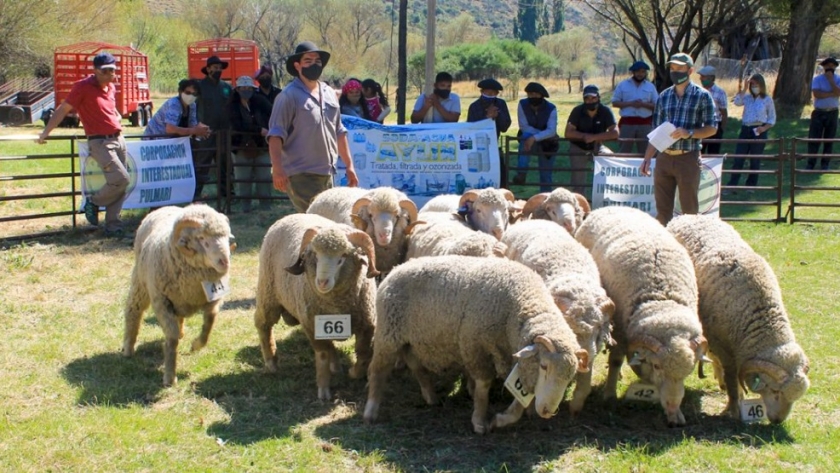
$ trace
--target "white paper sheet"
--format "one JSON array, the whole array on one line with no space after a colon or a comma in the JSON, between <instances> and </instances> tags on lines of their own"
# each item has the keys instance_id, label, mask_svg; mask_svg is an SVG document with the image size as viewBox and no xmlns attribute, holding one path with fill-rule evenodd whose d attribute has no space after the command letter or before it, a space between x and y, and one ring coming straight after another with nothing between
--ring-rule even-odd
<instances>
[{"instance_id":1,"label":"white paper sheet","mask_svg":"<svg viewBox=\"0 0 840 473\"><path fill-rule=\"evenodd\" d=\"M650 144L654 146L657 150L661 152L668 148L678 140L671 137L671 135L676 129L675 125L669 122L664 122L659 126L647 135Z\"/></svg>"}]
</instances>

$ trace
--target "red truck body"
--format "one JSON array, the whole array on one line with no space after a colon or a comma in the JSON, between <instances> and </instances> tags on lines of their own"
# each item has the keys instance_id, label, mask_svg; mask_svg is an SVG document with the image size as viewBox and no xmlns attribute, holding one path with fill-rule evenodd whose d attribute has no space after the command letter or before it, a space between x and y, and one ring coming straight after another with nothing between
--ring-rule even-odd
<instances>
[{"instance_id":1,"label":"red truck body","mask_svg":"<svg viewBox=\"0 0 840 473\"><path fill-rule=\"evenodd\" d=\"M54 54L54 84L56 105L60 105L68 95L75 83L93 74L93 59L99 52L110 52L116 59L116 103L118 112L125 118L129 118L133 126L145 126L152 115L153 107L150 93L148 60L147 56L133 48L98 42L84 42L56 48Z\"/></svg>"},{"instance_id":2,"label":"red truck body","mask_svg":"<svg viewBox=\"0 0 840 473\"><path fill-rule=\"evenodd\" d=\"M213 55L218 56L221 60L229 63L228 68L222 71L222 80L228 81L235 87L235 79L243 75L252 76L260 67L258 46L254 41L225 38L218 38L194 42L188 45L188 74L191 79L202 79L206 76L200 70L206 66L206 60Z\"/></svg>"}]
</instances>

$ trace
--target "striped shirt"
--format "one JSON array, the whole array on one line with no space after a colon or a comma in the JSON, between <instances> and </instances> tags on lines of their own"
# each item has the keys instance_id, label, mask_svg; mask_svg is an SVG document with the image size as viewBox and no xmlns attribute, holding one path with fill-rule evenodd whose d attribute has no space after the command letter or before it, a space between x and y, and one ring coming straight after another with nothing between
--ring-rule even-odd
<instances>
[{"instance_id":1,"label":"striped shirt","mask_svg":"<svg viewBox=\"0 0 840 473\"><path fill-rule=\"evenodd\" d=\"M682 99L675 93L675 86L670 87L662 92L656 104L653 117L653 124L654 128L666 122L670 122L678 128L682 128L691 131L707 126L716 126L714 115L714 104L711 94L705 89L692 82L686 88ZM693 138L679 140L671 146L673 150L690 151L701 150L701 140Z\"/></svg>"},{"instance_id":2,"label":"striped shirt","mask_svg":"<svg viewBox=\"0 0 840 473\"><path fill-rule=\"evenodd\" d=\"M742 122L745 126L749 125L756 126L756 124L769 124L774 125L776 121L776 117L775 108L773 100L768 94L763 97L750 94L739 93L735 96L733 101L734 105L744 107L742 118Z\"/></svg>"},{"instance_id":3,"label":"striped shirt","mask_svg":"<svg viewBox=\"0 0 840 473\"><path fill-rule=\"evenodd\" d=\"M725 91L722 88L715 84L713 84L711 88L708 89L712 96L715 107L714 115L716 124L720 123L722 119L722 111L727 111L727 106L728 98Z\"/></svg>"}]
</instances>

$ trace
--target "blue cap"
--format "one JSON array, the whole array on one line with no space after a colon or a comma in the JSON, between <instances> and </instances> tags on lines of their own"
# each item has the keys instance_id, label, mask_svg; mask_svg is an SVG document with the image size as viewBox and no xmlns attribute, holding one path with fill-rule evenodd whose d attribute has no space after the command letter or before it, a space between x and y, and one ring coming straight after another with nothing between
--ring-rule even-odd
<instances>
[{"instance_id":1,"label":"blue cap","mask_svg":"<svg viewBox=\"0 0 840 473\"><path fill-rule=\"evenodd\" d=\"M100 69L107 68L111 68L116 69L116 60L114 56L107 52L101 52L94 57L93 62L94 68Z\"/></svg>"},{"instance_id":2,"label":"blue cap","mask_svg":"<svg viewBox=\"0 0 840 473\"><path fill-rule=\"evenodd\" d=\"M646 63L645 62L640 60L635 62L629 67L629 71L633 72L634 71L641 69L650 70L650 66Z\"/></svg>"}]
</instances>

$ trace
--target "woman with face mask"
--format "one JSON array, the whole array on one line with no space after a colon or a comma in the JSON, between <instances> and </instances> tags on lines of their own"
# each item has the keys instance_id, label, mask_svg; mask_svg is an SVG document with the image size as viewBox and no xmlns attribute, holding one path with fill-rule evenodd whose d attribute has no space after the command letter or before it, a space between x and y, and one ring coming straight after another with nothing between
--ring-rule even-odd
<instances>
[{"instance_id":1,"label":"woman with face mask","mask_svg":"<svg viewBox=\"0 0 840 473\"><path fill-rule=\"evenodd\" d=\"M767 139L767 132L776 122L775 106L773 100L767 93L765 79L761 74L755 74L745 81L744 86L739 85L739 89L733 101L735 106L743 106L742 127L738 138L742 141L737 144L735 154L739 155L734 160L732 170L742 170L746 158L742 155L760 155L764 153L765 143L762 141ZM756 186L758 181L758 174L750 173L746 180L746 186ZM740 179L740 173L732 173L726 186L737 186ZM750 158L750 171L756 171L760 169L761 162L759 158ZM727 194L734 194L735 190L726 190ZM747 193L752 193L753 189L749 189ZM744 88L748 89L746 94Z\"/></svg>"},{"instance_id":2,"label":"woman with face mask","mask_svg":"<svg viewBox=\"0 0 840 473\"><path fill-rule=\"evenodd\" d=\"M242 210L245 214L251 211L252 196L258 198L260 211L270 208L271 181L270 158L264 137L268 132L268 123L271 113L271 105L263 95L257 93L257 86L251 76L241 76L236 81L236 87L228 107L229 119L231 126L231 139L234 177L236 182L235 195L242 203ZM256 187L256 195L253 193L254 187Z\"/></svg>"},{"instance_id":3,"label":"woman with face mask","mask_svg":"<svg viewBox=\"0 0 840 473\"><path fill-rule=\"evenodd\" d=\"M341 109L341 114L352 116L368 120L372 120L367 105L363 100L362 83L353 77L346 82L342 88L342 92L339 98L339 102Z\"/></svg>"},{"instance_id":4,"label":"woman with face mask","mask_svg":"<svg viewBox=\"0 0 840 473\"><path fill-rule=\"evenodd\" d=\"M178 95L167 100L157 111L148 124L143 135L149 137L163 138L162 135L179 136L189 136L205 138L211 133L208 126L198 122L196 100L198 96L198 85L195 80L185 79L179 82Z\"/></svg>"}]
</instances>

